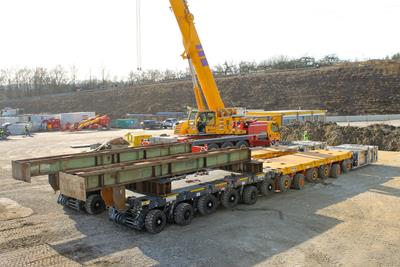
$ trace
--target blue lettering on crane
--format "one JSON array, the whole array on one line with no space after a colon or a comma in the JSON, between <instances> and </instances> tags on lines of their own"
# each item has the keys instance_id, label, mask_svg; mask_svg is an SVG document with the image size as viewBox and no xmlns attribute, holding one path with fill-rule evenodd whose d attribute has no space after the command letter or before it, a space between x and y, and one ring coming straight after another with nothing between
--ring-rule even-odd
<instances>
[{"instance_id":1,"label":"blue lettering on crane","mask_svg":"<svg viewBox=\"0 0 400 267\"><path fill-rule=\"evenodd\" d=\"M196 49L198 50L198 55L200 58L202 66L205 67L209 66L206 56L201 44L197 44L199 45L196 45Z\"/></svg>"}]
</instances>

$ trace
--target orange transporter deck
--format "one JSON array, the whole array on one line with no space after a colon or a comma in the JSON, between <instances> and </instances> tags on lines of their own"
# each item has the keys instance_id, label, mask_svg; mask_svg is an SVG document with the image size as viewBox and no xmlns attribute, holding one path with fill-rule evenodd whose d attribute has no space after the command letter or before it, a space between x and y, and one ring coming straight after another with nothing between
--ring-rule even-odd
<instances>
[{"instance_id":1,"label":"orange transporter deck","mask_svg":"<svg viewBox=\"0 0 400 267\"><path fill-rule=\"evenodd\" d=\"M263 163L264 172L272 171L280 175L293 175L297 173L305 171L312 168L317 168L324 165L330 165L334 163L341 162L347 159L352 159L352 152L346 151L314 150L316 151L304 152L300 152L290 155L267 159L260 159Z\"/></svg>"},{"instance_id":2,"label":"orange transporter deck","mask_svg":"<svg viewBox=\"0 0 400 267\"><path fill-rule=\"evenodd\" d=\"M278 147L258 148L251 151L251 157L254 159L268 159L287 155L294 154L299 151L298 150L297 148L290 148L283 146L282 147L278 146Z\"/></svg>"}]
</instances>

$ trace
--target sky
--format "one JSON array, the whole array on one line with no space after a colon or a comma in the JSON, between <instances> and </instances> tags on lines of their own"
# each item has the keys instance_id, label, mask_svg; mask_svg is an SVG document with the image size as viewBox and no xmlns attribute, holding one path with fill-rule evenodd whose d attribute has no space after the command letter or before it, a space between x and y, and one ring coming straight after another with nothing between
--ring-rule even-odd
<instances>
[{"instance_id":1,"label":"sky","mask_svg":"<svg viewBox=\"0 0 400 267\"><path fill-rule=\"evenodd\" d=\"M188 0L204 48L211 66L228 61L259 61L280 55L292 57L311 56L320 58L328 54L336 54L341 58L353 60L380 58L400 52L400 1L395 0L219 0ZM67 69L74 65L79 70L79 77L87 77L90 73L94 76L101 77L101 69L105 69L110 78L124 78L137 67L136 44L136 0L0 0L0 68L41 66L51 68L59 64ZM180 58L183 49L180 32L167 0L141 0L142 60L143 69L166 69L179 70L186 69L187 63Z\"/></svg>"}]
</instances>

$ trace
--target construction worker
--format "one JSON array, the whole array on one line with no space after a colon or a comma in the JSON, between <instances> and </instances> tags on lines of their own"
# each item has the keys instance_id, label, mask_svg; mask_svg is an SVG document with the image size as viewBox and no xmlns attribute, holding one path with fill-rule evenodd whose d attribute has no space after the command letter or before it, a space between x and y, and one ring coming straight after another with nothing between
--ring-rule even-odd
<instances>
[{"instance_id":1,"label":"construction worker","mask_svg":"<svg viewBox=\"0 0 400 267\"><path fill-rule=\"evenodd\" d=\"M309 141L309 136L307 131L304 131L303 136L303 140L305 141Z\"/></svg>"},{"instance_id":2,"label":"construction worker","mask_svg":"<svg viewBox=\"0 0 400 267\"><path fill-rule=\"evenodd\" d=\"M29 129L28 125L25 125L25 136L28 137L28 136L31 137L32 136Z\"/></svg>"}]
</instances>

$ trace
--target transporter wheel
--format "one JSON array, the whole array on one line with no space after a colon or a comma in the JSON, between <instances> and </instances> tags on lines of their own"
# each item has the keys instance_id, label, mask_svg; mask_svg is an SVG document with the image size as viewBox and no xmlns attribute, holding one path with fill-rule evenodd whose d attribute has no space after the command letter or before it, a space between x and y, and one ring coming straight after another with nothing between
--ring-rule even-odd
<instances>
[{"instance_id":1,"label":"transporter wheel","mask_svg":"<svg viewBox=\"0 0 400 267\"><path fill-rule=\"evenodd\" d=\"M231 142L226 142L222 144L221 148L230 148L234 147L233 143Z\"/></svg>"},{"instance_id":2,"label":"transporter wheel","mask_svg":"<svg viewBox=\"0 0 400 267\"><path fill-rule=\"evenodd\" d=\"M245 141L239 141L235 146L238 148L245 148L249 147L249 144Z\"/></svg>"},{"instance_id":3,"label":"transporter wheel","mask_svg":"<svg viewBox=\"0 0 400 267\"><path fill-rule=\"evenodd\" d=\"M271 178L267 178L262 182L260 183L259 188L262 195L266 196L270 195L275 192L275 185Z\"/></svg>"},{"instance_id":4,"label":"transporter wheel","mask_svg":"<svg viewBox=\"0 0 400 267\"><path fill-rule=\"evenodd\" d=\"M253 186L247 186L243 191L242 200L243 198L243 203L248 205L252 205L256 203L257 202L257 198L258 194L257 187Z\"/></svg>"},{"instance_id":5,"label":"transporter wheel","mask_svg":"<svg viewBox=\"0 0 400 267\"><path fill-rule=\"evenodd\" d=\"M166 224L167 218L164 212L160 210L156 209L152 210L150 210L147 214L145 218L145 229L150 233L154 234L159 233L165 228Z\"/></svg>"},{"instance_id":6,"label":"transporter wheel","mask_svg":"<svg viewBox=\"0 0 400 267\"><path fill-rule=\"evenodd\" d=\"M187 203L181 203L175 208L174 217L175 223L182 226L190 224L193 218L194 212L194 210L191 204Z\"/></svg>"},{"instance_id":7,"label":"transporter wheel","mask_svg":"<svg viewBox=\"0 0 400 267\"><path fill-rule=\"evenodd\" d=\"M330 177L334 178L338 178L339 177L341 172L339 164L333 164L331 168L330 175Z\"/></svg>"},{"instance_id":8,"label":"transporter wheel","mask_svg":"<svg viewBox=\"0 0 400 267\"><path fill-rule=\"evenodd\" d=\"M291 185L291 180L289 176L287 175L282 175L279 179L279 188L281 192L286 192L290 189Z\"/></svg>"},{"instance_id":9,"label":"transporter wheel","mask_svg":"<svg viewBox=\"0 0 400 267\"><path fill-rule=\"evenodd\" d=\"M218 144L208 144L207 147L208 147L208 151L217 150L220 148Z\"/></svg>"},{"instance_id":10,"label":"transporter wheel","mask_svg":"<svg viewBox=\"0 0 400 267\"><path fill-rule=\"evenodd\" d=\"M234 208L238 203L240 197L238 191L234 189L230 189L222 193L221 198L220 198L222 206L226 208Z\"/></svg>"},{"instance_id":11,"label":"transporter wheel","mask_svg":"<svg viewBox=\"0 0 400 267\"><path fill-rule=\"evenodd\" d=\"M198 210L201 215L208 215L213 213L216 211L218 204L217 198L214 195L210 194L206 194L208 195L201 196L198 200L197 206Z\"/></svg>"},{"instance_id":12,"label":"transporter wheel","mask_svg":"<svg viewBox=\"0 0 400 267\"><path fill-rule=\"evenodd\" d=\"M351 160L344 160L341 165L341 169L343 173L348 173L351 169L352 168L352 164Z\"/></svg>"},{"instance_id":13,"label":"transporter wheel","mask_svg":"<svg viewBox=\"0 0 400 267\"><path fill-rule=\"evenodd\" d=\"M303 174L299 173L297 173L294 177L293 181L293 185L295 189L300 190L302 190L304 188L305 184L305 178Z\"/></svg>"},{"instance_id":14,"label":"transporter wheel","mask_svg":"<svg viewBox=\"0 0 400 267\"><path fill-rule=\"evenodd\" d=\"M92 215L97 214L98 214L104 211L106 207L104 202L100 195L98 194L91 194L87 199L85 203L85 208L86 212Z\"/></svg>"},{"instance_id":15,"label":"transporter wheel","mask_svg":"<svg viewBox=\"0 0 400 267\"><path fill-rule=\"evenodd\" d=\"M328 178L328 177L330 173L330 167L327 165L323 165L318 168L318 174L320 178L324 179Z\"/></svg>"},{"instance_id":16,"label":"transporter wheel","mask_svg":"<svg viewBox=\"0 0 400 267\"><path fill-rule=\"evenodd\" d=\"M309 182L316 182L318 179L318 172L316 168L311 168L306 171L306 180Z\"/></svg>"}]
</instances>

